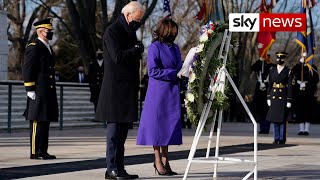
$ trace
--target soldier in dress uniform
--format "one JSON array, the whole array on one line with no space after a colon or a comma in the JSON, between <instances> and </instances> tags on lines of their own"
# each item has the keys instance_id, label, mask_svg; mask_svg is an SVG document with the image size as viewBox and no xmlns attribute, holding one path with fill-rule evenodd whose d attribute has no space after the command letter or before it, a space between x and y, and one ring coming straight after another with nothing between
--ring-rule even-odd
<instances>
[{"instance_id":1,"label":"soldier in dress uniform","mask_svg":"<svg viewBox=\"0 0 320 180\"><path fill-rule=\"evenodd\" d=\"M277 60L277 66L270 69L269 76L269 83L267 93L267 102L269 109L267 116L267 120L274 124L274 144L285 144L286 140L286 135L287 119L289 112L289 108L291 108L292 96L292 85L291 87L292 78L290 74L290 69L284 64L287 56L286 52L276 52Z\"/></svg>"},{"instance_id":2,"label":"soldier in dress uniform","mask_svg":"<svg viewBox=\"0 0 320 180\"><path fill-rule=\"evenodd\" d=\"M267 55L268 59L259 58L259 60L254 63L251 68L254 73L255 71L256 77L257 75L257 80L254 97L253 96L252 106L254 111L255 117L259 122L260 126L260 130L259 133L262 134L269 134L270 126L270 122L266 120L266 116L268 111L268 106L265 102L267 101L267 90L269 78L269 70L275 66L271 63L270 54Z\"/></svg>"},{"instance_id":3,"label":"soldier in dress uniform","mask_svg":"<svg viewBox=\"0 0 320 180\"><path fill-rule=\"evenodd\" d=\"M34 23L38 37L35 41L29 44L26 49L23 68L23 75L24 83L27 93L27 102L26 109L24 113L26 120L30 121L31 127L30 140L31 144L30 153L30 159L53 159L57 158L53 155L48 154L48 146L49 128L50 122L58 122L58 107L55 83L55 63L54 54L49 42L53 36L52 18L48 18Z\"/></svg>"},{"instance_id":4,"label":"soldier in dress uniform","mask_svg":"<svg viewBox=\"0 0 320 180\"><path fill-rule=\"evenodd\" d=\"M311 119L312 119L313 107L315 107L315 99L314 95L317 89L317 84L319 80L317 69L316 65L310 65L305 62L306 57L306 53L303 53L299 63L295 65L292 69L292 73L293 77L292 82L294 99L293 104L293 110L294 116L296 121L300 123L300 130L298 135L309 135L309 131Z\"/></svg>"},{"instance_id":5,"label":"soldier in dress uniform","mask_svg":"<svg viewBox=\"0 0 320 180\"><path fill-rule=\"evenodd\" d=\"M98 51L96 53L96 60L90 62L89 71L89 83L91 95L90 99L91 100L89 101L94 103L95 112L96 111L97 103L98 103L99 95L101 87L103 75L104 74L103 57L103 53L99 48Z\"/></svg>"}]
</instances>

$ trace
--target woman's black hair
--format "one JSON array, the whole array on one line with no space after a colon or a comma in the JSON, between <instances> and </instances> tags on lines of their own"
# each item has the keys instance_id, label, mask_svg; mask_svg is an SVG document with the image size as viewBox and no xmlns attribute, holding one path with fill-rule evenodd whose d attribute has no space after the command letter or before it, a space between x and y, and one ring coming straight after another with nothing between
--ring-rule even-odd
<instances>
[{"instance_id":1,"label":"woman's black hair","mask_svg":"<svg viewBox=\"0 0 320 180\"><path fill-rule=\"evenodd\" d=\"M170 36L177 36L178 33L178 26L176 22L169 18L165 18L158 22L156 29L153 33L153 41L151 42L160 41L158 42L163 42ZM172 34L172 32L175 27L177 30L177 32L174 34Z\"/></svg>"}]
</instances>

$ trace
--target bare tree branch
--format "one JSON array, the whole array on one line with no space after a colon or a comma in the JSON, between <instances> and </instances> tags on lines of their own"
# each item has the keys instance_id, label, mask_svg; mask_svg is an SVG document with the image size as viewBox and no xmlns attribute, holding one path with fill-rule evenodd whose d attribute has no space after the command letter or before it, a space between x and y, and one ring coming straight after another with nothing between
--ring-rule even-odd
<instances>
[{"instance_id":1,"label":"bare tree branch","mask_svg":"<svg viewBox=\"0 0 320 180\"><path fill-rule=\"evenodd\" d=\"M59 20L69 33L70 34L72 35L72 32L68 26L59 15L58 15L52 10L50 6L46 5L48 4L42 1L44 0L39 0L42 4L37 3L35 0L30 0L33 2L37 4L41 5L50 13L55 17L59 19Z\"/></svg>"}]
</instances>

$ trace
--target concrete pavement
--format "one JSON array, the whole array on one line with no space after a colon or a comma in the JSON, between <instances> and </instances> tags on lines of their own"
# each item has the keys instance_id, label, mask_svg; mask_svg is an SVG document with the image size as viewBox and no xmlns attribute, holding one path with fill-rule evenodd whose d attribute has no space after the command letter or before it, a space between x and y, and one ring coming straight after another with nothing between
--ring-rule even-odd
<instances>
[{"instance_id":1,"label":"concrete pavement","mask_svg":"<svg viewBox=\"0 0 320 180\"><path fill-rule=\"evenodd\" d=\"M46 180L87 180L104 179L105 165L105 128L101 127L85 128L70 128L62 131L55 129L50 129L49 153L57 156L57 160L29 160L29 142L28 131L14 131L10 135L4 131L0 131L0 180L11 179ZM279 180L293 180L316 179L320 180L320 125L311 125L311 136L300 136L296 135L298 131L298 124L289 124L288 139L286 145L272 145L273 137L272 133L258 136L259 147L258 158L258 179ZM162 177L155 175L153 167L153 152L151 147L135 146L136 140L137 127L134 127L129 133L126 143L126 156L125 160L126 168L129 173L134 173L139 175L141 179L182 179L187 163L187 159L193 138L195 129L183 129L183 145L169 147L172 168L180 174L176 176ZM222 130L220 154L225 157L248 159L253 159L253 128L252 124L246 123L223 123ZM218 171L218 179L226 180L241 179L252 167L241 164L219 164ZM193 163L189 172L189 179L212 179L213 165ZM197 156L204 156L207 142L204 137L200 142L198 146ZM214 148L211 148L211 155L214 155Z\"/></svg>"}]
</instances>

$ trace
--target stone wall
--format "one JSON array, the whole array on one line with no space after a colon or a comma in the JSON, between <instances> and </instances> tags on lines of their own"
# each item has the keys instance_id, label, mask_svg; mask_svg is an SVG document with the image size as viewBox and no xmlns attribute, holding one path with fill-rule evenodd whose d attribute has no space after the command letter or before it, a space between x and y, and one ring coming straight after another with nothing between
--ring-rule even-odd
<instances>
[{"instance_id":1,"label":"stone wall","mask_svg":"<svg viewBox=\"0 0 320 180\"><path fill-rule=\"evenodd\" d=\"M0 11L0 25L1 23L0 32L0 80L7 80L8 78L8 53L9 49L8 46L7 27L7 16L6 12L2 11Z\"/></svg>"}]
</instances>

